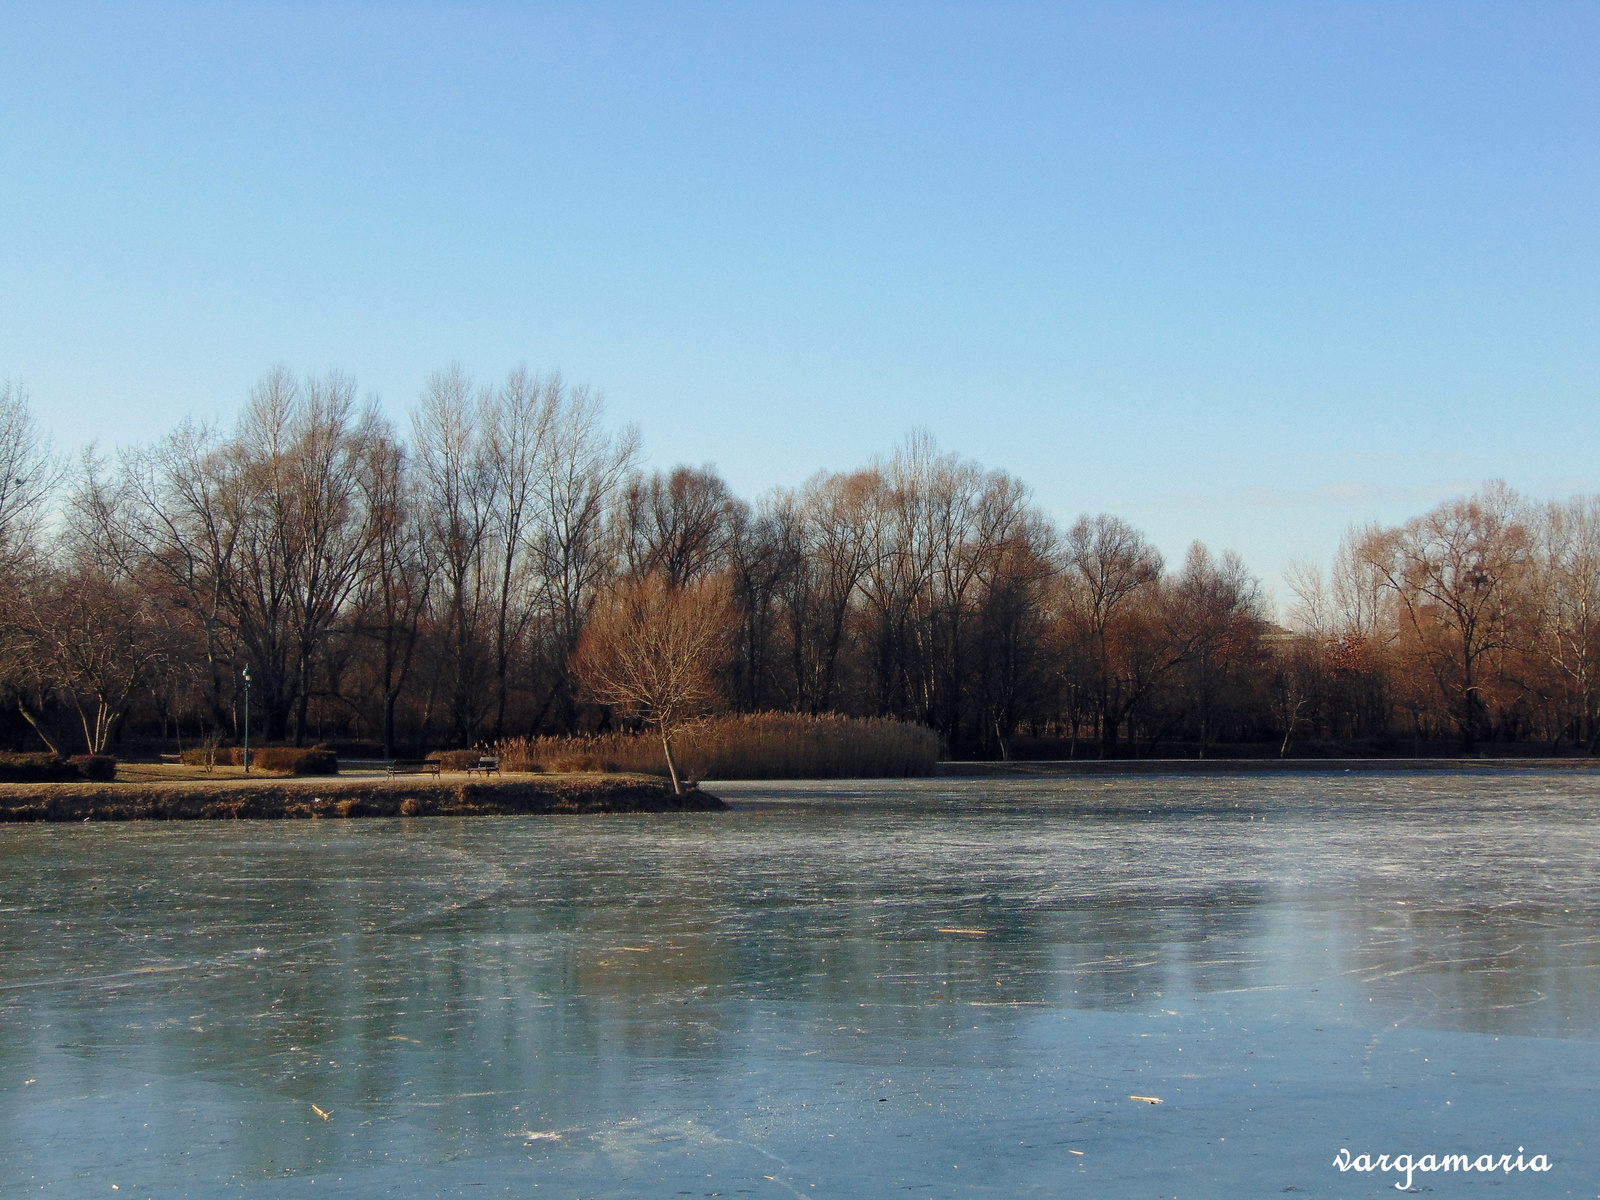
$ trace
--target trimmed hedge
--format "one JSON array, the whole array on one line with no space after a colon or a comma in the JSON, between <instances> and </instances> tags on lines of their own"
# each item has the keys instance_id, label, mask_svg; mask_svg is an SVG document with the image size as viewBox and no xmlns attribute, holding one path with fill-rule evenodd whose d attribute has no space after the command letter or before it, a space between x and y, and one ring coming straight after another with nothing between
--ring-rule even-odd
<instances>
[{"instance_id":1,"label":"trimmed hedge","mask_svg":"<svg viewBox=\"0 0 1600 1200\"><path fill-rule=\"evenodd\" d=\"M83 778L70 763L50 753L21 754L3 753L0 757L0 782L16 782L21 783L75 781Z\"/></svg>"},{"instance_id":2,"label":"trimmed hedge","mask_svg":"<svg viewBox=\"0 0 1600 1200\"><path fill-rule=\"evenodd\" d=\"M83 755L70 758L68 762L84 780L95 782L111 782L115 780L117 759L108 755Z\"/></svg>"},{"instance_id":3,"label":"trimmed hedge","mask_svg":"<svg viewBox=\"0 0 1600 1200\"><path fill-rule=\"evenodd\" d=\"M20 754L0 753L0 782L10 783L75 782L110 782L115 780L116 758L104 755L84 755L63 759L49 753Z\"/></svg>"}]
</instances>

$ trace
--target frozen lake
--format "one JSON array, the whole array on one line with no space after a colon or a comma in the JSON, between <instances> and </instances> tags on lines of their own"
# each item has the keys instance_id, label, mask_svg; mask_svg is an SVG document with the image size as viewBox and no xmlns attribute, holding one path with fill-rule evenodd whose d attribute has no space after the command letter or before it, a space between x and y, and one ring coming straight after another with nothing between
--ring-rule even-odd
<instances>
[{"instance_id":1,"label":"frozen lake","mask_svg":"<svg viewBox=\"0 0 1600 1200\"><path fill-rule=\"evenodd\" d=\"M1600 1076L1599 779L1575 773L1330 774L711 785L736 811L708 815L0 827L0 1195L117 1196L1092 1196L1393 1195L1397 1174L1336 1169L1336 1154L1546 1154L1550 1172L1417 1173L1412 1185L1446 1195L1592 1196L1599 1192L1595 1079Z\"/></svg>"}]
</instances>

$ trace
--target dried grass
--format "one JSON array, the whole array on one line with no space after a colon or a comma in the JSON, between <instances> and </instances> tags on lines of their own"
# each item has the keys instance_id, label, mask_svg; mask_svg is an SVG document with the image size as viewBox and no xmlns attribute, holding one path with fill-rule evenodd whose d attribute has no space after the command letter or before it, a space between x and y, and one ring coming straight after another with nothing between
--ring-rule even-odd
<instances>
[{"instance_id":1,"label":"dried grass","mask_svg":"<svg viewBox=\"0 0 1600 1200\"><path fill-rule=\"evenodd\" d=\"M460 749L456 750L436 751L427 755L427 761L439 763L442 771L458 772L465 771L470 767L476 767L484 752L479 749Z\"/></svg>"},{"instance_id":2,"label":"dried grass","mask_svg":"<svg viewBox=\"0 0 1600 1200\"><path fill-rule=\"evenodd\" d=\"M776 713L715 717L681 729L674 739L674 751L683 772L691 779L814 779L930 776L938 759L938 735L925 727L892 720ZM507 739L496 746L503 771L667 773L660 743L655 734L614 733L595 737Z\"/></svg>"}]
</instances>

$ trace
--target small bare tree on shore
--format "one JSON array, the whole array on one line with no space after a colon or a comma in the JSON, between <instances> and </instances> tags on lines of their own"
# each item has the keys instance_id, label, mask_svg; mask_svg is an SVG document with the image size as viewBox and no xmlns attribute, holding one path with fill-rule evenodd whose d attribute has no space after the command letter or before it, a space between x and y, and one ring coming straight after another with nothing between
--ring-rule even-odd
<instances>
[{"instance_id":1,"label":"small bare tree on shore","mask_svg":"<svg viewBox=\"0 0 1600 1200\"><path fill-rule=\"evenodd\" d=\"M572 664L588 695L652 726L660 738L674 794L684 791L673 752L673 734L681 725L708 711L719 697L716 675L727 657L733 618L726 580L710 577L679 588L672 588L654 572L641 581L620 586L596 611L583 636Z\"/></svg>"}]
</instances>

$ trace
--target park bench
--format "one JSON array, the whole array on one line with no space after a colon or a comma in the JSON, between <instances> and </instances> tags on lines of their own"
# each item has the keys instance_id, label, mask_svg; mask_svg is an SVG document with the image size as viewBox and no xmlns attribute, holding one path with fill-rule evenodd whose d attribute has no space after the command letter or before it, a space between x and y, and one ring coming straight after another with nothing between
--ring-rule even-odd
<instances>
[{"instance_id":1,"label":"park bench","mask_svg":"<svg viewBox=\"0 0 1600 1200\"><path fill-rule=\"evenodd\" d=\"M385 763L386 776L392 778L402 775L414 775L429 774L437 776L440 774L440 764L436 761L412 761L390 760Z\"/></svg>"},{"instance_id":2,"label":"park bench","mask_svg":"<svg viewBox=\"0 0 1600 1200\"><path fill-rule=\"evenodd\" d=\"M399 775L426 774L438 775L440 771L439 763L432 761L388 759L341 759L340 764L342 770L381 770L390 778Z\"/></svg>"},{"instance_id":3,"label":"park bench","mask_svg":"<svg viewBox=\"0 0 1600 1200\"><path fill-rule=\"evenodd\" d=\"M487 776L499 772L498 757L485 756L480 757L476 765L469 765L466 770L469 776L475 772L481 772Z\"/></svg>"}]
</instances>

